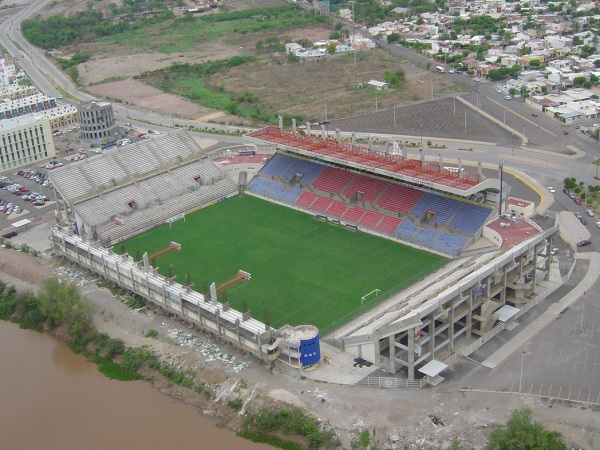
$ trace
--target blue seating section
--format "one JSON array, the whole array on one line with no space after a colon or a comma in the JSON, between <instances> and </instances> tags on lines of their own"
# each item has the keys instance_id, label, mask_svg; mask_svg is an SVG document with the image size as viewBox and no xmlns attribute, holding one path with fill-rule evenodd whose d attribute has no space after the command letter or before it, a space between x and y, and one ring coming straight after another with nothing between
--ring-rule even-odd
<instances>
[{"instance_id":1,"label":"blue seating section","mask_svg":"<svg viewBox=\"0 0 600 450\"><path fill-rule=\"evenodd\" d=\"M284 185L280 183L274 182L272 188L268 191L268 196L276 200L280 200L286 189Z\"/></svg>"},{"instance_id":2,"label":"blue seating section","mask_svg":"<svg viewBox=\"0 0 600 450\"><path fill-rule=\"evenodd\" d=\"M306 184L310 184L320 173L324 168L324 166L318 164L303 160L293 158L289 158L293 160L292 164L286 170L282 175L284 179L289 181L297 172L303 175L301 179L300 178L300 183Z\"/></svg>"},{"instance_id":3,"label":"blue seating section","mask_svg":"<svg viewBox=\"0 0 600 450\"><path fill-rule=\"evenodd\" d=\"M293 204L298 198L301 194L303 190L296 188L292 188L287 190L286 190L282 196L281 197L281 201L287 203Z\"/></svg>"},{"instance_id":4,"label":"blue seating section","mask_svg":"<svg viewBox=\"0 0 600 450\"><path fill-rule=\"evenodd\" d=\"M454 255L459 255L462 250L468 241L468 238L463 237L444 232L441 232L431 248Z\"/></svg>"},{"instance_id":5,"label":"blue seating section","mask_svg":"<svg viewBox=\"0 0 600 450\"><path fill-rule=\"evenodd\" d=\"M436 213L435 217L431 220L431 223L441 223L446 224L463 203L453 199L447 198L443 196L429 193L425 193L412 209L410 214L420 219L426 211L431 210L435 211Z\"/></svg>"},{"instance_id":6,"label":"blue seating section","mask_svg":"<svg viewBox=\"0 0 600 450\"><path fill-rule=\"evenodd\" d=\"M438 234L438 230L431 228L424 228L418 232L413 240L415 243L430 247Z\"/></svg>"},{"instance_id":7,"label":"blue seating section","mask_svg":"<svg viewBox=\"0 0 600 450\"><path fill-rule=\"evenodd\" d=\"M395 236L401 239L411 240L417 228L415 224L411 222L407 221L403 221L396 229L393 234Z\"/></svg>"},{"instance_id":8,"label":"blue seating section","mask_svg":"<svg viewBox=\"0 0 600 450\"><path fill-rule=\"evenodd\" d=\"M275 182L257 177L255 177L251 182L249 186L248 185L248 190L254 192L259 195L268 196L268 192L271 188Z\"/></svg>"},{"instance_id":9,"label":"blue seating section","mask_svg":"<svg viewBox=\"0 0 600 450\"><path fill-rule=\"evenodd\" d=\"M261 170L262 174L273 176L279 176L287 170L290 166L292 162L290 157L280 154L275 154L267 163Z\"/></svg>"},{"instance_id":10,"label":"blue seating section","mask_svg":"<svg viewBox=\"0 0 600 450\"><path fill-rule=\"evenodd\" d=\"M320 173L324 168L324 166L304 160L280 154L275 154L261 170L261 173L270 176L278 176L288 181L297 173L299 173L303 175L301 182L305 184L310 184Z\"/></svg>"},{"instance_id":11,"label":"blue seating section","mask_svg":"<svg viewBox=\"0 0 600 450\"><path fill-rule=\"evenodd\" d=\"M475 234L479 229L485 223L491 212L490 209L471 204L462 204L462 206L451 220L449 224L458 230L459 230L468 234Z\"/></svg>"}]
</instances>

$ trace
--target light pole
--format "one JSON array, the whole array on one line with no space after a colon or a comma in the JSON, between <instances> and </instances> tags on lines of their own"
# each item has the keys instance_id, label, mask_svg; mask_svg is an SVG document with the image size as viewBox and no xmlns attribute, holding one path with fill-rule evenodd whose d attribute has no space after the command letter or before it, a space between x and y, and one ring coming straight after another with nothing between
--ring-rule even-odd
<instances>
[{"instance_id":1,"label":"light pole","mask_svg":"<svg viewBox=\"0 0 600 450\"><path fill-rule=\"evenodd\" d=\"M511 136L511 149L512 155L514 158L514 132Z\"/></svg>"},{"instance_id":2,"label":"light pole","mask_svg":"<svg viewBox=\"0 0 600 450\"><path fill-rule=\"evenodd\" d=\"M420 127L420 146L422 149L423 145L423 141L422 130L423 124L421 124Z\"/></svg>"},{"instance_id":3,"label":"light pole","mask_svg":"<svg viewBox=\"0 0 600 450\"><path fill-rule=\"evenodd\" d=\"M521 393L522 389L522 383L523 371L524 361L525 351L522 351L521 364L520 372L519 385L519 393Z\"/></svg>"},{"instance_id":4,"label":"light pole","mask_svg":"<svg viewBox=\"0 0 600 450\"><path fill-rule=\"evenodd\" d=\"M586 292L584 291L582 299L582 309L581 320L580 329L583 330L584 330L584 318L585 300L585 296Z\"/></svg>"}]
</instances>

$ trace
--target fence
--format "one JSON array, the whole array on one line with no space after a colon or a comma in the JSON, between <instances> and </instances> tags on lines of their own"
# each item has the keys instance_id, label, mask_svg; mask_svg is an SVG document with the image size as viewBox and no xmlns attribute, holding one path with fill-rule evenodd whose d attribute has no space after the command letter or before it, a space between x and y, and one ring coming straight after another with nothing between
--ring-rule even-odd
<instances>
[{"instance_id":1,"label":"fence","mask_svg":"<svg viewBox=\"0 0 600 450\"><path fill-rule=\"evenodd\" d=\"M405 388L418 389L422 388L428 384L427 377L415 380L410 380L406 378L378 377L365 377L357 382L357 385L382 388Z\"/></svg>"}]
</instances>

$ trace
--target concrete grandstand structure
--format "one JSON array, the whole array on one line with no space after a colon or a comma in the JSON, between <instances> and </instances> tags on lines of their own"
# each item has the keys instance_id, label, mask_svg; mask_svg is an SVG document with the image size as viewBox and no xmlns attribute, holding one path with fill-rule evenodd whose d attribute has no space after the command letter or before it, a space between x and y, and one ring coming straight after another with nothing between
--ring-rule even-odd
<instances>
[{"instance_id":1,"label":"concrete grandstand structure","mask_svg":"<svg viewBox=\"0 0 600 450\"><path fill-rule=\"evenodd\" d=\"M425 161L421 155L410 159L405 150L401 154L342 142L319 138L272 126L249 133L245 138L258 149L269 148L274 154L245 186L245 174L232 171L229 179L185 131L178 131L53 170L50 177L56 189L61 224L51 232L55 250L146 299L266 361L278 360L292 367L304 368L300 348L304 343L290 338L289 325L277 330L223 304L157 274L153 267L113 253L111 245L182 214L187 214L237 194L240 188L248 193L316 216L321 220L371 233L454 258L450 263L429 278L385 301L351 323L342 324L323 340L351 354L374 362L373 367L413 381L422 372L425 382L438 383L441 370L503 330L517 325L515 320L540 301L558 285L550 281L552 269L550 251L557 226L545 232L524 217L513 214L499 216L501 181L483 176L481 165L473 172L446 170L441 161ZM308 360L312 366L320 351L317 346ZM515 236L505 240L502 235L511 231ZM311 330L311 339L318 336L318 330Z\"/></svg>"}]
</instances>

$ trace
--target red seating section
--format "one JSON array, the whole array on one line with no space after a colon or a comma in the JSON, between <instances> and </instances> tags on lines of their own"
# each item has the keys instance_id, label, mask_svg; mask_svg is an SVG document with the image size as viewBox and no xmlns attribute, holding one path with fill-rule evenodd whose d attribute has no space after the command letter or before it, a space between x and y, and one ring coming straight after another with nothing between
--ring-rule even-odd
<instances>
[{"instance_id":1,"label":"red seating section","mask_svg":"<svg viewBox=\"0 0 600 450\"><path fill-rule=\"evenodd\" d=\"M352 172L350 172L330 167L326 167L313 182L312 186L325 192L333 192L338 193L342 191L342 190L354 175Z\"/></svg>"},{"instance_id":2,"label":"red seating section","mask_svg":"<svg viewBox=\"0 0 600 450\"><path fill-rule=\"evenodd\" d=\"M392 212L403 212L408 213L422 196L424 192L401 185L390 184L376 203L380 206Z\"/></svg>"}]
</instances>

